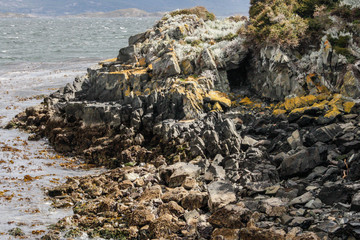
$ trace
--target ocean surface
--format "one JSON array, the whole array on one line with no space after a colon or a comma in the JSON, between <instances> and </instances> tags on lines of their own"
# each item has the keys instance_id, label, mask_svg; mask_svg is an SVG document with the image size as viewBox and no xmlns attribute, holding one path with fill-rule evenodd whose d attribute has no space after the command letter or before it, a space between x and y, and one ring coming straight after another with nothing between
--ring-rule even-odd
<instances>
[{"instance_id":1,"label":"ocean surface","mask_svg":"<svg viewBox=\"0 0 360 240\"><path fill-rule=\"evenodd\" d=\"M114 18L110 19L98 18L17 18L5 19L0 19L0 64L16 63L21 62L44 62L65 61L73 59L104 58L111 58L115 57L121 47L127 46L129 36L142 32L151 27L158 19L154 18Z\"/></svg>"},{"instance_id":2,"label":"ocean surface","mask_svg":"<svg viewBox=\"0 0 360 240\"><path fill-rule=\"evenodd\" d=\"M83 19L79 18L39 18L27 19L0 19L0 217L0 239L14 239L9 234L9 230L19 227L24 233L26 239L39 239L47 230L50 225L55 223L61 218L72 214L72 209L56 209L46 197L46 189L66 181L66 176L80 176L104 171L104 169L88 169L86 165L82 165L82 160L72 157L65 157L53 151L45 138L38 141L28 141L29 134L18 130L7 130L3 128L14 116L29 107L40 103L44 96L73 81L75 77L86 73L86 69L102 60L116 57L120 48L127 46L129 36L142 32L151 27L158 20L154 18Z\"/></svg>"}]
</instances>

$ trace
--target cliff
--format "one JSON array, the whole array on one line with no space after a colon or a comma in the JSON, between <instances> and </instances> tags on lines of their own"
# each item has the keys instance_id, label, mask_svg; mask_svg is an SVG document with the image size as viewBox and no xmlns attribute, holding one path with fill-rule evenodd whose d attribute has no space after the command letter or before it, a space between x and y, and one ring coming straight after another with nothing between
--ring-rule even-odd
<instances>
[{"instance_id":1,"label":"cliff","mask_svg":"<svg viewBox=\"0 0 360 240\"><path fill-rule=\"evenodd\" d=\"M89 163L106 166L115 169L98 176L71 178L63 185L48 191L49 196L54 197L54 206L72 206L75 214L58 222L54 228L66 232L66 237L75 237L84 232L90 237L145 239L149 238L182 239L359 239L360 182L359 103L359 57L357 33L358 9L333 1L265 1L252 1L249 21L244 17L232 17L220 20L203 8L186 9L168 13L152 28L129 39L129 46L120 50L116 58L104 61L89 69L87 74L49 96L41 105L29 109L17 116L9 126L18 126L33 132L32 138L47 137L57 151L84 156ZM57 232L51 231L47 237L54 237Z\"/></svg>"}]
</instances>

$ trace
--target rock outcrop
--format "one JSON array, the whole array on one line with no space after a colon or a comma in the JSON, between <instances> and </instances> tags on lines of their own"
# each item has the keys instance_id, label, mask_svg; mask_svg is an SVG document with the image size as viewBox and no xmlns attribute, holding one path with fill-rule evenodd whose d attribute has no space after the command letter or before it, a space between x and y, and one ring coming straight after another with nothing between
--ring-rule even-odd
<instances>
[{"instance_id":1,"label":"rock outcrop","mask_svg":"<svg viewBox=\"0 0 360 240\"><path fill-rule=\"evenodd\" d=\"M247 45L245 39L237 35L237 30L246 24L246 19L237 17L217 20L203 8L167 13L151 30L129 38L129 46L120 50L117 58L101 62L98 66L90 68L87 75L79 78L45 99L41 105L30 108L16 117L12 123L42 137L47 137L57 151L81 155L90 163L115 168L101 175L67 179L66 183L48 192L54 199L54 207L73 206L74 215L59 221L55 228L66 233L66 237L75 237L84 232L90 237L143 239L359 239L360 143L358 84L358 62L352 65L343 55L334 52L326 36L322 39L318 50L304 53L299 60L295 50L269 46L256 50ZM56 230L46 236L55 238ZM262 98L279 101L267 102Z\"/></svg>"}]
</instances>

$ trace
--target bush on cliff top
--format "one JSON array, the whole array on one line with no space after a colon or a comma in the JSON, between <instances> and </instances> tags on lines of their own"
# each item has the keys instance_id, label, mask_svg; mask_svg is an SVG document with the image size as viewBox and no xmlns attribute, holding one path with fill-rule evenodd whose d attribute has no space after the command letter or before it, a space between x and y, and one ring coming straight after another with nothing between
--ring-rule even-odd
<instances>
[{"instance_id":1,"label":"bush on cliff top","mask_svg":"<svg viewBox=\"0 0 360 240\"><path fill-rule=\"evenodd\" d=\"M342 5L340 0L251 0L251 6L249 11L250 19L250 23L247 29L243 29L240 33L245 33L248 44L254 44L258 47L272 45L295 48L300 51L306 51L310 45L318 46L326 31L335 25L338 31L347 32L351 33L355 38L358 34L357 30L358 22L360 22L360 8L346 5ZM343 19L334 24L332 16Z\"/></svg>"},{"instance_id":2,"label":"bush on cliff top","mask_svg":"<svg viewBox=\"0 0 360 240\"><path fill-rule=\"evenodd\" d=\"M171 12L170 11L170 16L175 17L173 16L182 15L188 15L193 14L200 18L204 20L204 21L209 20L213 21L216 18L214 14L208 11L207 10L206 8L201 6L198 6L193 8L187 9L178 10Z\"/></svg>"},{"instance_id":3,"label":"bush on cliff top","mask_svg":"<svg viewBox=\"0 0 360 240\"><path fill-rule=\"evenodd\" d=\"M249 43L254 43L257 45L280 45L286 47L295 47L299 45L300 41L304 36L308 27L307 21L294 12L300 6L296 0L252 0L252 5L250 9L250 21L251 23L245 31Z\"/></svg>"}]
</instances>

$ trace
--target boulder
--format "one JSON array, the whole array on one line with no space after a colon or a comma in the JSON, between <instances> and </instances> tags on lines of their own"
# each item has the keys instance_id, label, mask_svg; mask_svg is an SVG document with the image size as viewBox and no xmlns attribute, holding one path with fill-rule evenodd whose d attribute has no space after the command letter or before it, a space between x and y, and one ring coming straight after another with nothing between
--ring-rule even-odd
<instances>
[{"instance_id":1,"label":"boulder","mask_svg":"<svg viewBox=\"0 0 360 240\"><path fill-rule=\"evenodd\" d=\"M120 49L119 54L117 58L118 61L123 62L127 62L131 61L132 62L136 60L135 55L136 47L134 45L130 45L130 46Z\"/></svg>"},{"instance_id":2,"label":"boulder","mask_svg":"<svg viewBox=\"0 0 360 240\"><path fill-rule=\"evenodd\" d=\"M354 194L352 198L351 205L351 210L359 212L360 210L360 192L359 192L355 194Z\"/></svg>"},{"instance_id":3,"label":"boulder","mask_svg":"<svg viewBox=\"0 0 360 240\"><path fill-rule=\"evenodd\" d=\"M165 54L161 58L159 58L153 62L152 61L153 72L154 76L160 77L164 77L164 78L180 74L181 70L176 57L175 53L171 52Z\"/></svg>"},{"instance_id":4,"label":"boulder","mask_svg":"<svg viewBox=\"0 0 360 240\"><path fill-rule=\"evenodd\" d=\"M325 143L330 141L334 139L342 130L343 129L339 126L340 125L335 123L316 129L313 133L313 135L316 141L324 142Z\"/></svg>"},{"instance_id":5,"label":"boulder","mask_svg":"<svg viewBox=\"0 0 360 240\"><path fill-rule=\"evenodd\" d=\"M279 168L279 172L281 177L285 178L293 176L302 175L307 173L317 166L318 166L323 163L323 161L320 156L318 148L314 147L309 147L311 148L304 149L292 155L285 157Z\"/></svg>"},{"instance_id":6,"label":"boulder","mask_svg":"<svg viewBox=\"0 0 360 240\"><path fill-rule=\"evenodd\" d=\"M214 240L219 239L233 240L237 240L239 239L239 235L240 231L239 229L221 228L218 228L214 230L210 238Z\"/></svg>"},{"instance_id":7,"label":"boulder","mask_svg":"<svg viewBox=\"0 0 360 240\"><path fill-rule=\"evenodd\" d=\"M340 202L343 203L349 203L350 201L350 197L351 193L350 189L349 189L342 185L338 184L332 184L329 186L324 186L321 190L318 195L318 198L324 203L328 205L332 205L332 204Z\"/></svg>"},{"instance_id":8,"label":"boulder","mask_svg":"<svg viewBox=\"0 0 360 240\"><path fill-rule=\"evenodd\" d=\"M244 207L236 205L231 204L218 209L214 212L213 213L208 220L212 225L220 227L231 228L240 228L245 227L247 222L250 220L251 212L250 210Z\"/></svg>"},{"instance_id":9,"label":"boulder","mask_svg":"<svg viewBox=\"0 0 360 240\"><path fill-rule=\"evenodd\" d=\"M232 185L227 182L223 181L217 181L210 183L207 187L209 196L208 205L211 211L215 211L218 207L226 205L232 203L236 202L236 196L235 191Z\"/></svg>"}]
</instances>

